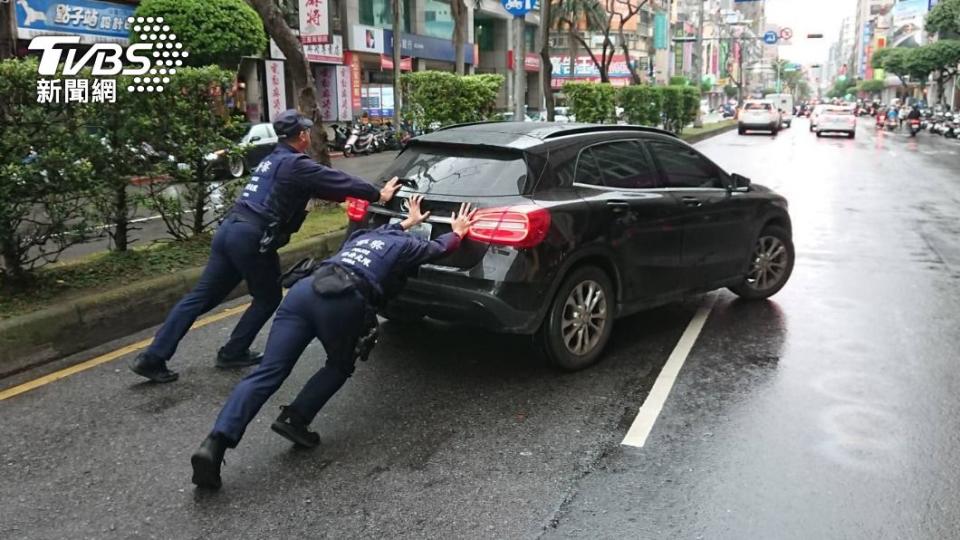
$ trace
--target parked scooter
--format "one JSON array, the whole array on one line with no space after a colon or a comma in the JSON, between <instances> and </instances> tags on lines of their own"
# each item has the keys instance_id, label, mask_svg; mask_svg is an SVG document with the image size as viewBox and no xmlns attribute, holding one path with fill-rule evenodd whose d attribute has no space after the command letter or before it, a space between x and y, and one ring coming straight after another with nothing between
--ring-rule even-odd
<instances>
[{"instance_id":1,"label":"parked scooter","mask_svg":"<svg viewBox=\"0 0 960 540\"><path fill-rule=\"evenodd\" d=\"M960 115L955 114L953 115L947 115L943 127L943 136L947 138L958 138L960 127Z\"/></svg>"},{"instance_id":2,"label":"parked scooter","mask_svg":"<svg viewBox=\"0 0 960 540\"><path fill-rule=\"evenodd\" d=\"M333 139L328 141L328 146L330 150L339 151L343 151L350 136L350 130L346 126L334 123L331 126L334 135Z\"/></svg>"},{"instance_id":3,"label":"parked scooter","mask_svg":"<svg viewBox=\"0 0 960 540\"><path fill-rule=\"evenodd\" d=\"M359 124L354 124L351 130L351 134L346 143L343 151L346 158L352 155L369 154L374 152L374 138L369 126L362 126Z\"/></svg>"}]
</instances>

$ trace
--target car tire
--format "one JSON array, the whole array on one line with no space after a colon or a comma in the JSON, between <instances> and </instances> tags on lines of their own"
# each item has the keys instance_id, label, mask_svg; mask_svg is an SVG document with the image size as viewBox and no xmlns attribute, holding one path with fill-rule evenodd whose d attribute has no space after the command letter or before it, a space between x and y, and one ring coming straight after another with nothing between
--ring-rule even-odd
<instances>
[{"instance_id":1,"label":"car tire","mask_svg":"<svg viewBox=\"0 0 960 540\"><path fill-rule=\"evenodd\" d=\"M235 179L243 176L246 172L246 165L242 156L232 156L228 158L227 169L230 176Z\"/></svg>"},{"instance_id":2,"label":"car tire","mask_svg":"<svg viewBox=\"0 0 960 540\"><path fill-rule=\"evenodd\" d=\"M741 283L728 289L745 300L760 300L768 298L778 292L787 282L791 276L795 260L794 247L789 233L781 227L773 225L769 225L762 230L755 241L751 252L748 271ZM766 279L773 280L762 283Z\"/></svg>"},{"instance_id":3,"label":"car tire","mask_svg":"<svg viewBox=\"0 0 960 540\"><path fill-rule=\"evenodd\" d=\"M855 133L853 132L848 133L848 139L854 139L855 137Z\"/></svg>"},{"instance_id":4,"label":"car tire","mask_svg":"<svg viewBox=\"0 0 960 540\"><path fill-rule=\"evenodd\" d=\"M822 132L818 131L817 130L816 135L818 138L822 137Z\"/></svg>"},{"instance_id":5,"label":"car tire","mask_svg":"<svg viewBox=\"0 0 960 540\"><path fill-rule=\"evenodd\" d=\"M812 125L809 126L809 131L812 132L814 131L814 126Z\"/></svg>"},{"instance_id":6,"label":"car tire","mask_svg":"<svg viewBox=\"0 0 960 540\"><path fill-rule=\"evenodd\" d=\"M615 303L614 289L609 278L605 272L595 266L585 266L576 270L565 279L556 294L542 324L535 337L541 351L549 363L555 368L570 372L584 369L596 363L600 358L610 338L614 321Z\"/></svg>"},{"instance_id":7,"label":"car tire","mask_svg":"<svg viewBox=\"0 0 960 540\"><path fill-rule=\"evenodd\" d=\"M747 131L743 128L742 127L738 128L738 134L740 135L744 135L746 132Z\"/></svg>"}]
</instances>

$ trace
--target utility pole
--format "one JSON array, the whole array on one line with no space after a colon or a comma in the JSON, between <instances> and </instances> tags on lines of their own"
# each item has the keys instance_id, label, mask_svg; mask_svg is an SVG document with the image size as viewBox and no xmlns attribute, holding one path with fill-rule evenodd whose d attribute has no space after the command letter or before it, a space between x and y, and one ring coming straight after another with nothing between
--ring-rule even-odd
<instances>
[{"instance_id":1,"label":"utility pole","mask_svg":"<svg viewBox=\"0 0 960 540\"><path fill-rule=\"evenodd\" d=\"M393 125L398 134L401 124L401 111L402 105L401 84L400 77L402 73L401 64L403 5L403 0L393 0L393 62L394 64L393 68L394 79L393 84L394 100Z\"/></svg>"},{"instance_id":2,"label":"utility pole","mask_svg":"<svg viewBox=\"0 0 960 540\"><path fill-rule=\"evenodd\" d=\"M699 16L696 46L695 79L695 83L698 90L702 88L703 68L703 34L704 30L705 0L698 0L699 4ZM702 122L701 109L698 102L696 118L694 123L694 127L702 127Z\"/></svg>"},{"instance_id":3,"label":"utility pole","mask_svg":"<svg viewBox=\"0 0 960 540\"><path fill-rule=\"evenodd\" d=\"M513 87L514 93L514 116L513 120L521 122L525 121L524 109L525 99L525 90L526 84L524 66L525 55L523 50L524 42L524 16L514 16L514 38L513 73L514 83Z\"/></svg>"}]
</instances>

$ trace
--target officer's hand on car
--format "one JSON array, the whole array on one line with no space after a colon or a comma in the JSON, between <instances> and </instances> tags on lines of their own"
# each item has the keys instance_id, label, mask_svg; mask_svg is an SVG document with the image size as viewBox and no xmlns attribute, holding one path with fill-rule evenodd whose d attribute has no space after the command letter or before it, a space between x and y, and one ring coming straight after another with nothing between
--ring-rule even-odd
<instances>
[{"instance_id":1,"label":"officer's hand on car","mask_svg":"<svg viewBox=\"0 0 960 540\"><path fill-rule=\"evenodd\" d=\"M394 176L390 181L388 181L380 191L380 197L379 204L385 204L391 200L396 192L401 186L398 177Z\"/></svg>"},{"instance_id":2,"label":"officer's hand on car","mask_svg":"<svg viewBox=\"0 0 960 540\"><path fill-rule=\"evenodd\" d=\"M401 225L405 231L423 222L430 216L430 212L422 213L420 206L423 199L423 195L413 195L408 199L409 203L408 217L401 222Z\"/></svg>"},{"instance_id":3,"label":"officer's hand on car","mask_svg":"<svg viewBox=\"0 0 960 540\"><path fill-rule=\"evenodd\" d=\"M467 203L462 203L459 212L451 216L453 219L451 226L454 233L458 235L461 239L466 235L471 225L475 223L477 210L472 208L472 205Z\"/></svg>"}]
</instances>

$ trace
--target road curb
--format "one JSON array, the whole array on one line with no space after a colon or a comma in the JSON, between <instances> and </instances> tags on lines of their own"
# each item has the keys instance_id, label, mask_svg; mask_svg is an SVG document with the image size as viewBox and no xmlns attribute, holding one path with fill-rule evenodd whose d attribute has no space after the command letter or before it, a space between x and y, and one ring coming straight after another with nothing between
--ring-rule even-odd
<instances>
[{"instance_id":1,"label":"road curb","mask_svg":"<svg viewBox=\"0 0 960 540\"><path fill-rule=\"evenodd\" d=\"M34 312L0 321L0 378L8 376L103 344L159 324L174 305L198 280L204 268L198 267L82 297L78 299ZM341 244L344 234L343 230L311 238L280 250L281 263L286 267L304 257L324 257L336 251ZM227 301L247 294L246 288L242 285L228 295Z\"/></svg>"},{"instance_id":2,"label":"road curb","mask_svg":"<svg viewBox=\"0 0 960 540\"><path fill-rule=\"evenodd\" d=\"M682 139L689 144L694 144L713 137L733 130L737 128L737 123L733 123L715 130L687 137L680 136Z\"/></svg>"}]
</instances>

